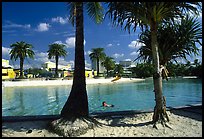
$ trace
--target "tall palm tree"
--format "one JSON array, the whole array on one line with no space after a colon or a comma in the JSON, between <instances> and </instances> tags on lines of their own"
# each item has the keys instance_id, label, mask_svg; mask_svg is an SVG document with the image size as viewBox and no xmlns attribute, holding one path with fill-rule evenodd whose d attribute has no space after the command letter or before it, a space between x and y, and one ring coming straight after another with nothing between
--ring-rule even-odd
<instances>
[{"instance_id":1,"label":"tall palm tree","mask_svg":"<svg viewBox=\"0 0 204 139\"><path fill-rule=\"evenodd\" d=\"M88 105L88 101L86 88L85 73L85 68L84 47L84 14L84 6L86 7L88 14L96 23L100 23L103 19L102 7L99 2L70 2L68 6L69 6L70 10L70 21L71 19L73 26L75 22L76 24L76 31L75 52L75 63L74 72L73 83L70 94L61 112L61 117L68 119L73 118L83 117L87 117L89 113Z\"/></svg>"},{"instance_id":2,"label":"tall palm tree","mask_svg":"<svg viewBox=\"0 0 204 139\"><path fill-rule=\"evenodd\" d=\"M200 46L201 44L200 39L202 39L202 28L200 24L197 19L198 18L190 17L188 15L184 18L180 20L182 21L175 22L173 25L171 22L167 24L163 25L158 28L158 34L157 34L159 54L160 60L160 65L162 65L166 66L168 61L173 60L177 62L177 58L182 58L186 60L187 62L187 55L191 56L192 54L197 55L198 55L199 50L196 45L197 42ZM145 30L140 36L140 40L146 45L141 47L138 51L139 51L139 55L137 59L145 59L149 61L153 60L152 59L150 41L151 43L151 34L149 30ZM166 77L165 72L163 72L164 74L163 78L164 77ZM165 71L167 71L166 68Z\"/></svg>"},{"instance_id":3,"label":"tall palm tree","mask_svg":"<svg viewBox=\"0 0 204 139\"><path fill-rule=\"evenodd\" d=\"M189 55L189 56L193 54L196 55L198 54L199 50L196 45L197 42L200 46L201 44L200 39L202 39L202 27L197 19L198 18L190 17L187 14L186 18L180 19L182 20L174 23L174 24L171 22L167 24L163 25L158 28L158 32L157 36L160 61L160 65L166 65L168 61L173 60L177 62L177 58L184 58L187 62L187 57L185 56ZM150 30L146 30L141 33L140 37L140 42L146 44L138 49L139 53L138 57L134 60L141 59L147 61L152 61L152 57L151 52L152 54L151 43L151 34Z\"/></svg>"},{"instance_id":4,"label":"tall palm tree","mask_svg":"<svg viewBox=\"0 0 204 139\"><path fill-rule=\"evenodd\" d=\"M33 59L35 54L32 49L33 47L32 45L27 43L23 41L19 42L17 42L13 44L12 43L10 47L12 48L9 54L10 54L10 59L14 59L16 61L19 57L20 61L20 77L18 78L24 78L23 75L23 66L25 58L28 57Z\"/></svg>"},{"instance_id":5,"label":"tall palm tree","mask_svg":"<svg viewBox=\"0 0 204 139\"><path fill-rule=\"evenodd\" d=\"M115 62L112 57L106 56L104 62L103 60L102 65L106 68L107 76L108 78L109 74L109 71L114 69L115 67Z\"/></svg>"},{"instance_id":6,"label":"tall palm tree","mask_svg":"<svg viewBox=\"0 0 204 139\"><path fill-rule=\"evenodd\" d=\"M96 61L97 69L97 76L99 76L99 70L100 72L99 65L101 60L102 62L105 58L106 54L104 52L104 48L92 48L92 51L89 55L90 59L93 61L97 60Z\"/></svg>"},{"instance_id":7,"label":"tall palm tree","mask_svg":"<svg viewBox=\"0 0 204 139\"><path fill-rule=\"evenodd\" d=\"M126 30L131 31L131 30L136 31L136 26L140 26L142 30L149 27L151 32L151 41L152 55L154 70L153 79L155 95L156 104L154 112L153 121L155 127L156 122L161 120L163 122L165 118L164 118L166 114L164 114L165 109L164 108L164 102L162 92L162 77L161 73L162 73L160 68L158 47L157 36L158 26L167 21L172 20L179 17L183 17L183 14L189 12L189 11L198 14L198 10L200 6L201 8L201 3L195 2L141 2L109 2L108 5L109 9L107 13L108 14L109 14L111 19L112 19L114 25L120 26Z\"/></svg>"},{"instance_id":8,"label":"tall palm tree","mask_svg":"<svg viewBox=\"0 0 204 139\"><path fill-rule=\"evenodd\" d=\"M66 46L63 44L54 43L49 45L49 50L47 51L48 53L48 59L55 58L56 64L55 73L55 77L58 77L58 63L59 57L63 56L64 58L67 54L67 53L65 49Z\"/></svg>"}]
</instances>

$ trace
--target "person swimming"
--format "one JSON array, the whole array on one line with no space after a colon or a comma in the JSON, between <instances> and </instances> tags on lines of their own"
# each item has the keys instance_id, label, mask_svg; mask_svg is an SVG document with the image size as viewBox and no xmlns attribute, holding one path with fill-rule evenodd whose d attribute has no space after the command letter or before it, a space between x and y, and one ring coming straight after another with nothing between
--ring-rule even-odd
<instances>
[{"instance_id":1,"label":"person swimming","mask_svg":"<svg viewBox=\"0 0 204 139\"><path fill-rule=\"evenodd\" d=\"M104 107L113 107L115 106L111 104L107 104L104 100L102 103L103 108Z\"/></svg>"}]
</instances>

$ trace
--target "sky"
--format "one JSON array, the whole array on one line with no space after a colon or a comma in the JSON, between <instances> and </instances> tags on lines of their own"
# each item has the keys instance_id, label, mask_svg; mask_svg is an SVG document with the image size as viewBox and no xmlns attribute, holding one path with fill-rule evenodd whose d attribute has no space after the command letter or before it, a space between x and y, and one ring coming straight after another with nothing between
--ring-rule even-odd
<instances>
[{"instance_id":1,"label":"sky","mask_svg":"<svg viewBox=\"0 0 204 139\"><path fill-rule=\"evenodd\" d=\"M33 50L35 54L34 60L29 58L25 60L24 69L31 68L40 68L42 63L49 61L55 62L54 58L50 60L48 58L47 52L50 44L55 43L62 43L66 45L65 50L69 53L65 58L60 56L59 64L63 65L72 64L74 63L75 33L75 29L68 20L69 12L66 2L2 2L2 58L5 59L10 60L10 65L14 66L14 68L19 68L19 60L16 61L12 60L11 62L9 53L11 44L22 41L33 45ZM141 44L137 42L140 29L138 28L136 32L131 32L130 34L119 27L113 27L111 21L107 16L101 24L97 24L86 14L84 14L84 38L85 62L86 66L91 68L91 62L89 56L92 48L97 48L101 47L104 48L106 55L113 57L116 62L125 60L129 60L133 61L137 57L138 53L137 51ZM193 62L196 57L202 62L202 52L201 50L200 56L194 57L188 59ZM202 13L198 19L202 24ZM203 49L199 45L198 48L202 50Z\"/></svg>"}]
</instances>

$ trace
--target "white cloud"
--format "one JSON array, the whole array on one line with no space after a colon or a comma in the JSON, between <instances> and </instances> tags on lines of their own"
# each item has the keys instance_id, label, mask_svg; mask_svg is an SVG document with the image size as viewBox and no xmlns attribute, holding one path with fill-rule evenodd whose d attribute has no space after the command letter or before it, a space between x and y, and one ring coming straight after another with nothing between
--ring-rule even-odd
<instances>
[{"instance_id":1,"label":"white cloud","mask_svg":"<svg viewBox=\"0 0 204 139\"><path fill-rule=\"evenodd\" d=\"M62 44L66 46L68 45L66 44L61 41L55 41L55 42L52 43L55 44L53 43Z\"/></svg>"},{"instance_id":2,"label":"white cloud","mask_svg":"<svg viewBox=\"0 0 204 139\"><path fill-rule=\"evenodd\" d=\"M48 53L46 52L42 52L34 51L35 53L35 59L33 60L38 61L41 63L43 63L49 61L48 57Z\"/></svg>"},{"instance_id":3,"label":"white cloud","mask_svg":"<svg viewBox=\"0 0 204 139\"><path fill-rule=\"evenodd\" d=\"M90 54L93 52L91 51L86 52L89 54Z\"/></svg>"},{"instance_id":4,"label":"white cloud","mask_svg":"<svg viewBox=\"0 0 204 139\"><path fill-rule=\"evenodd\" d=\"M65 42L66 42L67 48L74 48L75 46L75 37L69 37L71 38L67 38Z\"/></svg>"},{"instance_id":5,"label":"white cloud","mask_svg":"<svg viewBox=\"0 0 204 139\"><path fill-rule=\"evenodd\" d=\"M112 55L112 57L117 58L123 57L124 55L125 54L120 54L116 53Z\"/></svg>"},{"instance_id":6,"label":"white cloud","mask_svg":"<svg viewBox=\"0 0 204 139\"><path fill-rule=\"evenodd\" d=\"M57 18L52 18L52 22L61 23L59 24L64 24L68 23L68 20L70 19L61 17L55 17Z\"/></svg>"},{"instance_id":7,"label":"white cloud","mask_svg":"<svg viewBox=\"0 0 204 139\"><path fill-rule=\"evenodd\" d=\"M6 47L3 47L2 45L2 56L10 56L9 53L11 49Z\"/></svg>"},{"instance_id":8,"label":"white cloud","mask_svg":"<svg viewBox=\"0 0 204 139\"><path fill-rule=\"evenodd\" d=\"M10 21L6 21L6 25L1 26L4 28L23 28L27 29L31 28L31 25L29 24L23 24L25 25L21 24L17 24Z\"/></svg>"},{"instance_id":9,"label":"white cloud","mask_svg":"<svg viewBox=\"0 0 204 139\"><path fill-rule=\"evenodd\" d=\"M126 59L123 61L133 61L130 59Z\"/></svg>"},{"instance_id":10,"label":"white cloud","mask_svg":"<svg viewBox=\"0 0 204 139\"><path fill-rule=\"evenodd\" d=\"M111 44L109 44L105 47L112 47L114 45L110 43Z\"/></svg>"},{"instance_id":11,"label":"white cloud","mask_svg":"<svg viewBox=\"0 0 204 139\"><path fill-rule=\"evenodd\" d=\"M134 56L139 54L139 52L133 51L135 52L132 52L129 54Z\"/></svg>"},{"instance_id":12,"label":"white cloud","mask_svg":"<svg viewBox=\"0 0 204 139\"><path fill-rule=\"evenodd\" d=\"M140 42L137 40L135 41L133 41L127 46L131 48L136 48L137 49L141 47L141 46L145 46L145 44Z\"/></svg>"},{"instance_id":13,"label":"white cloud","mask_svg":"<svg viewBox=\"0 0 204 139\"><path fill-rule=\"evenodd\" d=\"M65 40L67 48L74 48L75 46L75 37L70 37ZM84 44L85 46L86 42L84 39Z\"/></svg>"},{"instance_id":14,"label":"white cloud","mask_svg":"<svg viewBox=\"0 0 204 139\"><path fill-rule=\"evenodd\" d=\"M51 26L52 25L50 25L46 23L40 23L37 28L37 31L42 32L44 31L48 31Z\"/></svg>"}]
</instances>

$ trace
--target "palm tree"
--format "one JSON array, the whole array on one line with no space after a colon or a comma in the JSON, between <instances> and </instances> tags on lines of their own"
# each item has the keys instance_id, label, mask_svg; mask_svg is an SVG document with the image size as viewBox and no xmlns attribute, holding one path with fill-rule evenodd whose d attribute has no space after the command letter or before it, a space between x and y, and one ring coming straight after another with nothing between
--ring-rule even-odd
<instances>
[{"instance_id":1,"label":"palm tree","mask_svg":"<svg viewBox=\"0 0 204 139\"><path fill-rule=\"evenodd\" d=\"M114 72L116 75L117 76L121 76L124 72L123 66L120 64L116 64L115 67Z\"/></svg>"},{"instance_id":2,"label":"palm tree","mask_svg":"<svg viewBox=\"0 0 204 139\"><path fill-rule=\"evenodd\" d=\"M97 69L97 76L99 76L99 70L100 72L99 68L99 64L100 60L102 61L105 59L105 55L106 56L104 52L104 48L92 48L92 51L89 55L90 59L93 61L97 60L96 61Z\"/></svg>"},{"instance_id":3,"label":"palm tree","mask_svg":"<svg viewBox=\"0 0 204 139\"><path fill-rule=\"evenodd\" d=\"M154 69L153 79L155 95L156 105L155 107L153 119L154 127L156 127L156 122L159 121L165 121L165 117L166 113L164 113L165 111L164 102L162 92L162 77L161 73L162 73L160 68L158 47L157 36L158 26L167 21L180 17L182 18L184 13L186 13L190 11L196 13L197 15L199 7L201 7L201 3L195 2L188 3L186 2L132 2L109 2L108 6L109 8L107 14L109 14L113 22L113 24L119 26L124 27L124 29L129 31L130 34L131 29L136 32L136 26L140 26L142 30L149 27L150 29L151 35L151 39L152 57ZM167 120L168 122L168 118L166 118Z\"/></svg>"},{"instance_id":4,"label":"palm tree","mask_svg":"<svg viewBox=\"0 0 204 139\"><path fill-rule=\"evenodd\" d=\"M115 62L112 57L106 56L104 62L103 60L102 65L106 68L107 72L107 78L109 75L109 71L114 69L115 67Z\"/></svg>"},{"instance_id":5,"label":"palm tree","mask_svg":"<svg viewBox=\"0 0 204 139\"><path fill-rule=\"evenodd\" d=\"M182 20L173 24L172 22L161 26L158 28L158 32L157 36L160 61L160 65L166 65L168 61L173 60L174 60L176 63L178 58L183 58L187 61L189 66L190 62L188 61L186 56L189 55L189 56L192 54L197 55L199 51L199 50L196 45L196 43L202 45L200 41L201 38L202 40L202 28L200 24L197 20L197 18L186 16L186 18L180 19ZM151 32L148 30L146 30L141 33L140 37L140 42L146 44L138 49L139 53L138 57L134 60L141 59L147 61L152 61L152 57L151 52L152 54L151 43Z\"/></svg>"},{"instance_id":6,"label":"palm tree","mask_svg":"<svg viewBox=\"0 0 204 139\"><path fill-rule=\"evenodd\" d=\"M157 34L159 54L160 60L160 65L164 65L166 68L168 62L171 60L177 61L178 58L183 58L187 61L186 55L190 55L189 56L193 54L198 55L199 50L196 46L196 43L202 45L200 41L202 37L202 29L200 24L197 20L197 18L189 17L187 14L186 18L181 19L181 21L173 23L170 22L170 23L163 25L158 28L158 34ZM149 61L153 60L152 59L152 54L151 56L152 51L151 46L151 34L149 30L145 30L147 31L142 32L140 36L140 42L144 43L145 45L138 49L139 53L139 56L135 59L141 59ZM166 75L162 75L167 79Z\"/></svg>"},{"instance_id":7,"label":"palm tree","mask_svg":"<svg viewBox=\"0 0 204 139\"><path fill-rule=\"evenodd\" d=\"M49 50L47 51L48 53L48 59L50 59L54 57L56 62L55 75L55 77L58 77L58 63L59 57L63 56L64 58L67 54L66 50L64 50L65 46L64 44L52 43L54 44L50 44L49 46Z\"/></svg>"},{"instance_id":8,"label":"palm tree","mask_svg":"<svg viewBox=\"0 0 204 139\"><path fill-rule=\"evenodd\" d=\"M69 119L81 117L86 117L89 115L88 102L86 87L85 74L85 68L84 47L84 14L83 16L84 10L84 6L86 7L88 14L91 18L93 18L96 23L100 23L101 22L103 18L102 7L99 2L70 2L68 6L70 7L70 21L71 19L73 26L75 22L76 24L76 31L75 52L75 63L74 72L73 83L70 94L61 112L61 117L66 118L64 119Z\"/></svg>"},{"instance_id":9,"label":"palm tree","mask_svg":"<svg viewBox=\"0 0 204 139\"><path fill-rule=\"evenodd\" d=\"M28 57L33 59L35 54L32 49L33 47L32 45L27 43L23 41L19 42L17 42L13 44L12 43L10 47L12 48L9 54L10 54L10 59L14 59L16 61L19 57L20 61L20 77L18 78L24 78L23 75L23 66L25 58Z\"/></svg>"}]
</instances>

